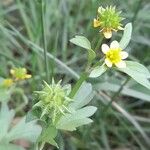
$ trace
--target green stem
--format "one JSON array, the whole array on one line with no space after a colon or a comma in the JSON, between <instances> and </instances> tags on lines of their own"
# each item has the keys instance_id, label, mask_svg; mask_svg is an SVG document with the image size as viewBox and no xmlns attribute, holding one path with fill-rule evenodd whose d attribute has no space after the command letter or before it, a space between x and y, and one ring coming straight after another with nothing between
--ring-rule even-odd
<instances>
[{"instance_id":1,"label":"green stem","mask_svg":"<svg viewBox=\"0 0 150 150\"><path fill-rule=\"evenodd\" d=\"M42 150L44 148L45 142L43 142L40 147L39 150Z\"/></svg>"},{"instance_id":2,"label":"green stem","mask_svg":"<svg viewBox=\"0 0 150 150\"><path fill-rule=\"evenodd\" d=\"M69 96L71 98L73 98L76 93L81 86L84 81L88 78L88 73L86 72L84 72L80 77L78 81L76 83L71 92Z\"/></svg>"},{"instance_id":3,"label":"green stem","mask_svg":"<svg viewBox=\"0 0 150 150\"><path fill-rule=\"evenodd\" d=\"M45 7L46 9L45 1L43 0L41 0L41 19L42 33L43 46L44 52L45 65L46 73L46 77L49 84L49 69L47 55L47 46L46 33L45 28L46 24L45 19Z\"/></svg>"}]
</instances>

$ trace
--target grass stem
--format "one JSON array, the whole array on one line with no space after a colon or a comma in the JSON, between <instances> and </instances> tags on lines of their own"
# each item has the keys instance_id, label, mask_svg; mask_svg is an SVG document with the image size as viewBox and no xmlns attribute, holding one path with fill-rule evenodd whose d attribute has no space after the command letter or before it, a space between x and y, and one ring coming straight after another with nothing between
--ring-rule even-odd
<instances>
[{"instance_id":1,"label":"grass stem","mask_svg":"<svg viewBox=\"0 0 150 150\"><path fill-rule=\"evenodd\" d=\"M45 29L46 27L45 14L46 10L45 12L46 8L46 1L45 0L41 0L41 20L42 34L42 38L43 42L42 40L44 52L44 59L45 63L46 77L48 84L50 80L49 77L49 68L47 54L47 46L46 31Z\"/></svg>"}]
</instances>

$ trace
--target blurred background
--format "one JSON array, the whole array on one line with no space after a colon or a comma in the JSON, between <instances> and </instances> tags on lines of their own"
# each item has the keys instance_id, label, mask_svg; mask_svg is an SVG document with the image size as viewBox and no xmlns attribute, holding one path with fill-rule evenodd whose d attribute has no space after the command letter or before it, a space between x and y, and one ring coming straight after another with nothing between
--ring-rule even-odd
<instances>
[{"instance_id":1,"label":"blurred background","mask_svg":"<svg viewBox=\"0 0 150 150\"><path fill-rule=\"evenodd\" d=\"M122 16L127 19L123 20L124 25L129 22L133 22L133 28L132 39L127 49L130 55L129 59L137 61L145 65L150 71L150 0L46 0L46 7L45 18L46 24L45 28L46 32L47 46L49 54L48 57L50 78L54 77L57 81L63 78L63 83L74 83L76 79L76 74L81 74L85 67L87 59L86 52L80 48L71 44L68 40L77 35L84 35L91 41L93 49L95 50L98 56L101 55L100 47L102 42L106 42L98 32L99 31L92 26L94 16L96 17L98 7L110 5L116 6L117 10L122 11ZM118 94L117 92L121 85L128 77L123 74L111 70L100 78L91 81L96 89L99 90L99 95L94 98L92 104L98 107L98 110L94 116L94 123L87 126L80 127L77 131L71 133L65 132L60 132L58 138L60 150L89 150L93 149L98 150L149 150L150 134L150 91L141 86L131 79L125 84L123 89ZM23 88L29 100L29 102L22 111L18 112L17 116L23 116L30 110L32 103L32 96L33 91L40 89L42 82L46 77L44 64L42 32L41 23L41 14L39 0L0 0L0 76L4 78L9 77L9 70L13 67L26 67L33 77L27 81ZM102 115L105 109L107 101L111 100L114 93L117 93L116 100L112 105L112 107L107 111L106 115ZM15 107L21 104L18 96L13 96L11 102L10 107ZM122 32L113 35L113 39L120 39L122 35ZM46 149L56 149L48 145Z\"/></svg>"}]
</instances>

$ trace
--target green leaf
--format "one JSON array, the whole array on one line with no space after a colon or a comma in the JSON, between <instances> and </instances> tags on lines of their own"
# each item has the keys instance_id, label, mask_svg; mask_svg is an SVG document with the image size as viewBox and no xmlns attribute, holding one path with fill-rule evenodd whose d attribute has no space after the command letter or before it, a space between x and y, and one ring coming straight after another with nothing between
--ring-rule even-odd
<instances>
[{"instance_id":1,"label":"green leaf","mask_svg":"<svg viewBox=\"0 0 150 150\"><path fill-rule=\"evenodd\" d=\"M28 140L32 142L35 142L40 134L41 132L41 128L38 124L37 126L35 121L33 121L26 123L25 120L25 116L19 123L12 128L6 137L9 141L10 141L18 139L24 139Z\"/></svg>"},{"instance_id":2,"label":"green leaf","mask_svg":"<svg viewBox=\"0 0 150 150\"><path fill-rule=\"evenodd\" d=\"M0 143L0 150L25 150L25 149L19 146L17 146L13 144L8 144Z\"/></svg>"},{"instance_id":3,"label":"green leaf","mask_svg":"<svg viewBox=\"0 0 150 150\"><path fill-rule=\"evenodd\" d=\"M146 101L150 102L150 95L149 90L142 86L138 84L139 85L135 84L134 83L134 87L130 87L129 85L123 87L122 91L121 92L122 95L130 96L136 98ZM112 81L107 81L105 82L101 82L94 85L94 87L98 90L102 90L107 92L109 91L113 92L117 92L119 89L121 85L121 81L120 84L116 83L115 83Z\"/></svg>"},{"instance_id":4,"label":"green leaf","mask_svg":"<svg viewBox=\"0 0 150 150\"><path fill-rule=\"evenodd\" d=\"M57 130L58 129L61 129L71 131L76 130L76 127L80 127L79 126L91 123L93 121L89 118L87 118L93 115L97 109L96 107L92 106L88 106L86 107L85 107L76 111L71 114L67 114L61 118L60 119L56 125Z\"/></svg>"},{"instance_id":5,"label":"green leaf","mask_svg":"<svg viewBox=\"0 0 150 150\"><path fill-rule=\"evenodd\" d=\"M8 130L11 122L15 114L13 110L10 110L10 112L6 103L2 103L0 114L0 140L7 135Z\"/></svg>"},{"instance_id":6,"label":"green leaf","mask_svg":"<svg viewBox=\"0 0 150 150\"><path fill-rule=\"evenodd\" d=\"M93 91L92 90L92 85L89 83L84 82L84 84L83 82L79 89L75 95L73 99L73 101L70 105L70 107L76 110L81 108L82 107L86 105L93 99L94 95Z\"/></svg>"},{"instance_id":7,"label":"green leaf","mask_svg":"<svg viewBox=\"0 0 150 150\"><path fill-rule=\"evenodd\" d=\"M78 80L71 91L69 95L70 98L73 99L75 95L85 80L88 78L88 74L86 73L82 73L84 74L81 74L80 78Z\"/></svg>"},{"instance_id":8,"label":"green leaf","mask_svg":"<svg viewBox=\"0 0 150 150\"><path fill-rule=\"evenodd\" d=\"M122 69L118 69L121 71L129 75L130 76L136 81L140 84L144 86L149 89L150 89L150 83L148 79L149 77L150 79L150 74L147 68L141 64L140 64L136 62L130 61L126 61L126 63L127 67Z\"/></svg>"},{"instance_id":9,"label":"green leaf","mask_svg":"<svg viewBox=\"0 0 150 150\"><path fill-rule=\"evenodd\" d=\"M2 140L4 142L10 142L14 140L21 139L25 139L29 141L34 142L36 141L41 132L41 128L38 124L37 126L35 121L34 121L26 123L25 120L25 116L24 118L20 120L20 122L16 124L16 125L11 128L11 123L13 119L14 115L14 111L13 110L9 110L7 104L2 104L1 110L0 113L0 140Z\"/></svg>"},{"instance_id":10,"label":"green leaf","mask_svg":"<svg viewBox=\"0 0 150 150\"><path fill-rule=\"evenodd\" d=\"M102 66L98 66L93 69L90 74L89 77L94 78L96 78L102 75L107 69L107 67L103 64Z\"/></svg>"},{"instance_id":11,"label":"green leaf","mask_svg":"<svg viewBox=\"0 0 150 150\"><path fill-rule=\"evenodd\" d=\"M52 145L57 147L58 149L58 146L54 139L57 135L57 130L55 126L51 125L48 126L48 127L43 130L41 135L38 140L38 141L45 142L46 142Z\"/></svg>"},{"instance_id":12,"label":"green leaf","mask_svg":"<svg viewBox=\"0 0 150 150\"><path fill-rule=\"evenodd\" d=\"M26 116L26 121L25 119L26 123L37 119L39 118L33 114L32 110L28 112Z\"/></svg>"},{"instance_id":13,"label":"green leaf","mask_svg":"<svg viewBox=\"0 0 150 150\"><path fill-rule=\"evenodd\" d=\"M96 56L95 52L92 50L90 41L85 37L83 36L75 36L75 38L73 38L69 41L76 45L81 47L87 50L88 50L88 59L89 65L92 61Z\"/></svg>"},{"instance_id":14,"label":"green leaf","mask_svg":"<svg viewBox=\"0 0 150 150\"><path fill-rule=\"evenodd\" d=\"M123 49L125 49L128 45L131 39L132 31L132 23L129 23L125 26L124 33L120 42L120 47Z\"/></svg>"},{"instance_id":15,"label":"green leaf","mask_svg":"<svg viewBox=\"0 0 150 150\"><path fill-rule=\"evenodd\" d=\"M1 102L8 101L10 99L11 93L11 89L7 89L3 88L0 87L0 100Z\"/></svg>"},{"instance_id":16,"label":"green leaf","mask_svg":"<svg viewBox=\"0 0 150 150\"><path fill-rule=\"evenodd\" d=\"M75 36L75 38L73 38L69 41L72 43L83 48L88 49L86 50L91 50L91 43L90 42L86 37L82 36Z\"/></svg>"}]
</instances>

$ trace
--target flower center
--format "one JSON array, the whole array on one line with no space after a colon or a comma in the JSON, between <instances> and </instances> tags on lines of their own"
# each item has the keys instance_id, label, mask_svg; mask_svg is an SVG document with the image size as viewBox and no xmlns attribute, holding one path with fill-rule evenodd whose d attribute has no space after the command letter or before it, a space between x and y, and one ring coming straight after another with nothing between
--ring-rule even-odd
<instances>
[{"instance_id":1,"label":"flower center","mask_svg":"<svg viewBox=\"0 0 150 150\"><path fill-rule=\"evenodd\" d=\"M120 56L121 49L119 48L117 49L110 49L106 54L106 58L110 60L108 61L110 61L114 64L115 63L117 63L121 61L121 54Z\"/></svg>"}]
</instances>

